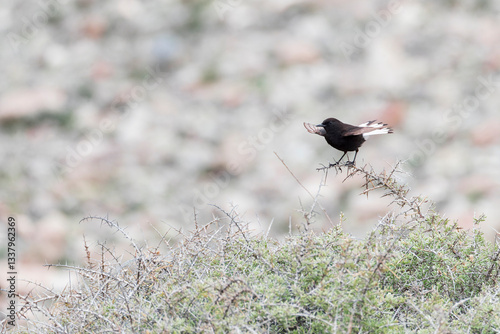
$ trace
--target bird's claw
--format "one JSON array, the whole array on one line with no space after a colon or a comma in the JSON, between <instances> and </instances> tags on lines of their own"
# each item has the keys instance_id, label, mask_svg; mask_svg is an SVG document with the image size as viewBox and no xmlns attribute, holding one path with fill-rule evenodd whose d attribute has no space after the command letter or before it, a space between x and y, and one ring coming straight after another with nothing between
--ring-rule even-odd
<instances>
[{"instance_id":1,"label":"bird's claw","mask_svg":"<svg viewBox=\"0 0 500 334\"><path fill-rule=\"evenodd\" d=\"M341 167L344 166L339 163L340 162L331 163L329 161L328 166L321 163L320 164L321 167L316 169L317 171L326 170L327 170L334 167L334 168L338 168L341 172Z\"/></svg>"},{"instance_id":2,"label":"bird's claw","mask_svg":"<svg viewBox=\"0 0 500 334\"><path fill-rule=\"evenodd\" d=\"M345 163L341 164L340 165L340 160L339 162L331 163L329 161L328 165L325 165L321 163L320 164L321 167L316 169L318 171L327 170L331 168L335 168L341 171L342 171L342 167L346 167L348 168L355 167L355 162L353 161L346 161Z\"/></svg>"}]
</instances>

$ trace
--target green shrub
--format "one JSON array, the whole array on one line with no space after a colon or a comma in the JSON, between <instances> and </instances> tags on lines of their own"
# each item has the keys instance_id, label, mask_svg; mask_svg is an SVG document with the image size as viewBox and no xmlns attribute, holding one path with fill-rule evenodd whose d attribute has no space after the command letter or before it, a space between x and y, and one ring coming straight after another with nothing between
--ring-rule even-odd
<instances>
[{"instance_id":1,"label":"green shrub","mask_svg":"<svg viewBox=\"0 0 500 334\"><path fill-rule=\"evenodd\" d=\"M174 247L163 239L163 248L149 249L138 247L119 225L105 219L99 219L129 238L135 250L133 262L121 263L118 256L110 253L112 261L91 262L89 253L87 268L68 267L80 275L82 284L52 297L54 304L45 305L34 297L25 297L22 312L44 313L48 320L44 322L29 321L24 331L71 333L82 332L207 333L414 333L496 333L500 331L500 272L499 245L487 242L479 230L466 231L434 212L423 213L424 199L407 197L408 190L392 178L393 173L379 174L360 168L351 168L348 178L356 174L366 178L365 194L374 189L383 189L384 195L391 196L401 209L388 214L364 240L357 240L342 231L341 224L319 235L308 228L314 215L312 211L305 214L306 222L300 233L279 241L260 236L252 236L234 211L228 212L220 209L222 217L197 228ZM478 224L485 218L481 217L474 223Z\"/></svg>"}]
</instances>

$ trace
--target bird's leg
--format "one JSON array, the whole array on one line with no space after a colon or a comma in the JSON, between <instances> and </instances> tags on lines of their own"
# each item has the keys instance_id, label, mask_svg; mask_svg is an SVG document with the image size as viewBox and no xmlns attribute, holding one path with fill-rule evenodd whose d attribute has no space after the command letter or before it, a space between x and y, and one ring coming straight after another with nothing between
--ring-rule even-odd
<instances>
[{"instance_id":1,"label":"bird's leg","mask_svg":"<svg viewBox=\"0 0 500 334\"><path fill-rule=\"evenodd\" d=\"M350 161L348 161L347 160L346 165L354 166L355 164L356 157L357 155L359 150L358 149L355 151L355 155L354 158L352 162Z\"/></svg>"},{"instance_id":2,"label":"bird's leg","mask_svg":"<svg viewBox=\"0 0 500 334\"><path fill-rule=\"evenodd\" d=\"M345 151L341 158L336 162L333 164L331 164L330 162L329 167L333 167L339 165L340 162L347 153L347 151Z\"/></svg>"}]
</instances>

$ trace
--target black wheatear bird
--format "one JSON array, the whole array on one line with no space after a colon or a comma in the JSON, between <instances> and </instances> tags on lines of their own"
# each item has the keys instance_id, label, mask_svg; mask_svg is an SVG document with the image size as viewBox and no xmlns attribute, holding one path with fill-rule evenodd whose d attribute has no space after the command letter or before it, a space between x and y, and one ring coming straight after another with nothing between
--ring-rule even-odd
<instances>
[{"instance_id":1,"label":"black wheatear bird","mask_svg":"<svg viewBox=\"0 0 500 334\"><path fill-rule=\"evenodd\" d=\"M349 151L355 151L353 162L347 161L346 165L354 165L358 151L361 146L369 136L381 134L393 133L393 130L383 123L375 121L370 121L357 126L346 124L334 118L329 118L324 120L321 124L315 125L308 123L303 123L309 133L317 134L325 137L327 143L336 149L344 152L341 158L334 165L330 164L330 167L338 164Z\"/></svg>"}]
</instances>

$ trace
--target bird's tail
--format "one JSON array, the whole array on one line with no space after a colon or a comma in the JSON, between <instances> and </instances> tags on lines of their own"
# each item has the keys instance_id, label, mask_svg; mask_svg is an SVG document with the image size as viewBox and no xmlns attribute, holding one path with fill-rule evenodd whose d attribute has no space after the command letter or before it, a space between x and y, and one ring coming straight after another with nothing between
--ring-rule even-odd
<instances>
[{"instance_id":1,"label":"bird's tail","mask_svg":"<svg viewBox=\"0 0 500 334\"><path fill-rule=\"evenodd\" d=\"M370 121L359 125L359 127L372 128L374 129L372 131L368 131L364 133L363 134L364 137L369 137L367 136L375 135L393 133L392 129L387 126L389 125L381 122L374 121Z\"/></svg>"}]
</instances>

